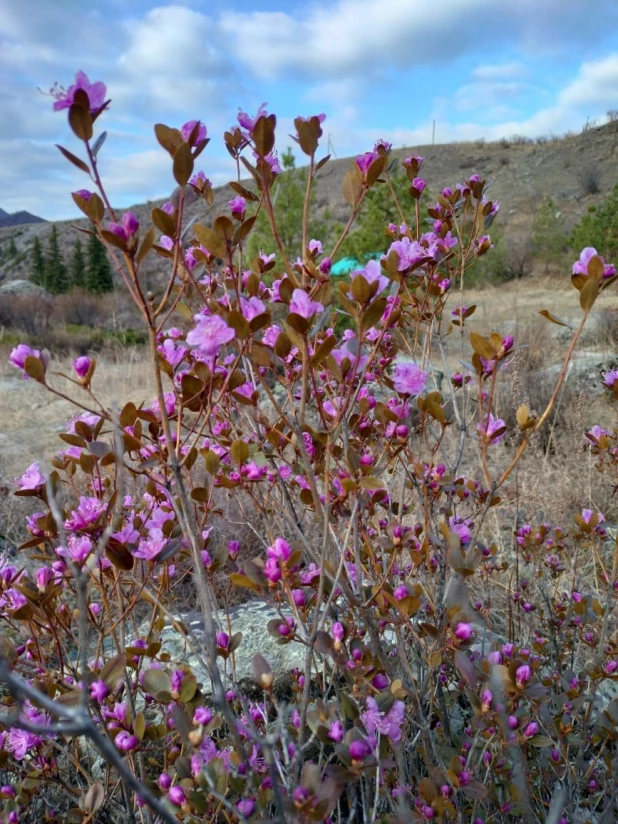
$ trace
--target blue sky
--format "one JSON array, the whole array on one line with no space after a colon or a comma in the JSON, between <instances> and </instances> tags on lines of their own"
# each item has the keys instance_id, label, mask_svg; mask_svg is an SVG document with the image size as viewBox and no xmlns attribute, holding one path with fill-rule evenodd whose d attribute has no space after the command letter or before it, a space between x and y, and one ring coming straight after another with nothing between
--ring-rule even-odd
<instances>
[{"instance_id":1,"label":"blue sky","mask_svg":"<svg viewBox=\"0 0 618 824\"><path fill-rule=\"evenodd\" d=\"M202 156L204 172L216 183L226 183L234 171L220 137L234 121L239 107L252 114L264 100L279 119L279 149L287 148L294 116L327 113L324 129L338 157L369 150L377 138L389 139L397 147L430 143L432 123L436 121L436 142L500 138L520 134L532 137L580 130L588 119L604 123L608 109L618 109L618 2L612 0L335 0L307 2L272 0L194 0L173 3L131 0L0 0L0 157L0 207L10 212L24 208L49 219L74 217L70 191L88 184L84 175L70 168L53 145L59 143L80 153L66 122L66 113L52 114L50 100L39 93L57 81L67 87L78 69L107 84L113 108L97 122L109 131L101 168L113 203L121 207L167 195L173 186L168 156L155 143L152 127L156 121L178 126L192 118L204 120L212 141Z\"/></svg>"}]
</instances>

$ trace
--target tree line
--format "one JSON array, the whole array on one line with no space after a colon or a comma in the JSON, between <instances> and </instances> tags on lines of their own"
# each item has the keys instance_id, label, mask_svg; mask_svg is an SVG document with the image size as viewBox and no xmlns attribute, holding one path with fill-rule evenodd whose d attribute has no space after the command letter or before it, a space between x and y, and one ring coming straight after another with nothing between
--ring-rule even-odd
<instances>
[{"instance_id":1,"label":"tree line","mask_svg":"<svg viewBox=\"0 0 618 824\"><path fill-rule=\"evenodd\" d=\"M95 235L89 235L85 250L80 238L76 238L68 263L64 257L59 242L57 227L52 226L44 249L39 237L35 235L30 256L30 281L42 287L51 294L63 294L77 287L94 295L113 291L113 280L111 267L105 247Z\"/></svg>"}]
</instances>

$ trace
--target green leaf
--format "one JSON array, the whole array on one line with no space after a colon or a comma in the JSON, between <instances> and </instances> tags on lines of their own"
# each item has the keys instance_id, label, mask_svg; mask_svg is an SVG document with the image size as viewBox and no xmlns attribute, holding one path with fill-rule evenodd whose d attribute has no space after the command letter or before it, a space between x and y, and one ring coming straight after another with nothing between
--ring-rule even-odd
<instances>
[{"instance_id":1,"label":"green leaf","mask_svg":"<svg viewBox=\"0 0 618 824\"><path fill-rule=\"evenodd\" d=\"M544 310L539 310L539 314L547 319L554 324L568 328L572 330L572 326L567 322L558 318L547 310L543 309Z\"/></svg>"},{"instance_id":2,"label":"green leaf","mask_svg":"<svg viewBox=\"0 0 618 824\"><path fill-rule=\"evenodd\" d=\"M90 170L87 164L79 158L58 144L55 145L59 149L66 159L82 171L90 175ZM75 201L75 195L74 198Z\"/></svg>"}]
</instances>

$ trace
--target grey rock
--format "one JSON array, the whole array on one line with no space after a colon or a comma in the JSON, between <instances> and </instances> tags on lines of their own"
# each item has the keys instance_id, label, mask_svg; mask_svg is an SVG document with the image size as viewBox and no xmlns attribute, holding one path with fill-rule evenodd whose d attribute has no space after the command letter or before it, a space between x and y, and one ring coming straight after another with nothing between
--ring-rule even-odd
<instances>
[{"instance_id":1,"label":"grey rock","mask_svg":"<svg viewBox=\"0 0 618 824\"><path fill-rule=\"evenodd\" d=\"M17 279L0 285L0 296L16 296L33 297L37 296L42 298L46 298L50 297L49 293L43 288L27 280Z\"/></svg>"},{"instance_id":2,"label":"grey rock","mask_svg":"<svg viewBox=\"0 0 618 824\"><path fill-rule=\"evenodd\" d=\"M261 653L269 663L276 680L297 667L304 669L306 656L306 647L302 642L294 640L288 643L281 643L268 633L267 625L270 620L280 617L275 609L260 601L252 601L229 611L229 627L224 619L223 629L231 636L239 632L243 634L239 647L234 654L234 670L231 660L218 659L224 683L252 678L252 661L256 653ZM179 615L173 617L182 622L190 633L186 636L168 621L161 632L162 652L168 653L171 658L170 665L188 665L196 676L208 688L209 678L204 664L205 656L199 652L204 636L204 618L198 613L192 613L183 616ZM140 637L145 637L150 624L141 626Z\"/></svg>"}]
</instances>

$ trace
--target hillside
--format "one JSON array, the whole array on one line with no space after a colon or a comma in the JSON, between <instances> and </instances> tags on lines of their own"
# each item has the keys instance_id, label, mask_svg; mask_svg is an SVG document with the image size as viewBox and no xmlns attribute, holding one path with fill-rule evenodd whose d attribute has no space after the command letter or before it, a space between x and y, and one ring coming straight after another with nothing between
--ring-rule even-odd
<instances>
[{"instance_id":1,"label":"hillside","mask_svg":"<svg viewBox=\"0 0 618 824\"><path fill-rule=\"evenodd\" d=\"M618 123L614 122L567 137L528 141L518 138L491 143L481 141L411 147L392 152L401 159L412 153L425 157L422 172L432 193L462 180L474 172L489 181L488 197L503 204L497 222L512 250L524 248L530 241L532 223L536 210L546 197L552 196L564 221L565 231L569 231L590 206L601 201L618 181ZM346 221L350 211L341 194L341 184L346 170L350 167L351 159L331 159L320 172L316 186L316 204L319 211L329 209L336 220ZM28 266L25 254L36 234L44 239L51 223L32 223L16 228L0 228L0 249L13 237L18 253L16 260L0 263L0 281L27 277ZM68 253L77 234L70 224L86 225L86 221L64 221L57 224L62 245ZM216 190L215 214L225 211L232 193L226 185ZM210 223L212 216L199 201L188 205L187 215ZM143 226L149 225L151 209L161 202L151 202L132 207ZM162 262L153 258L150 271L145 275L153 276L149 286L154 285ZM204 157L204 168L208 174L207 152ZM595 194L589 192L594 188L599 188Z\"/></svg>"}]
</instances>

